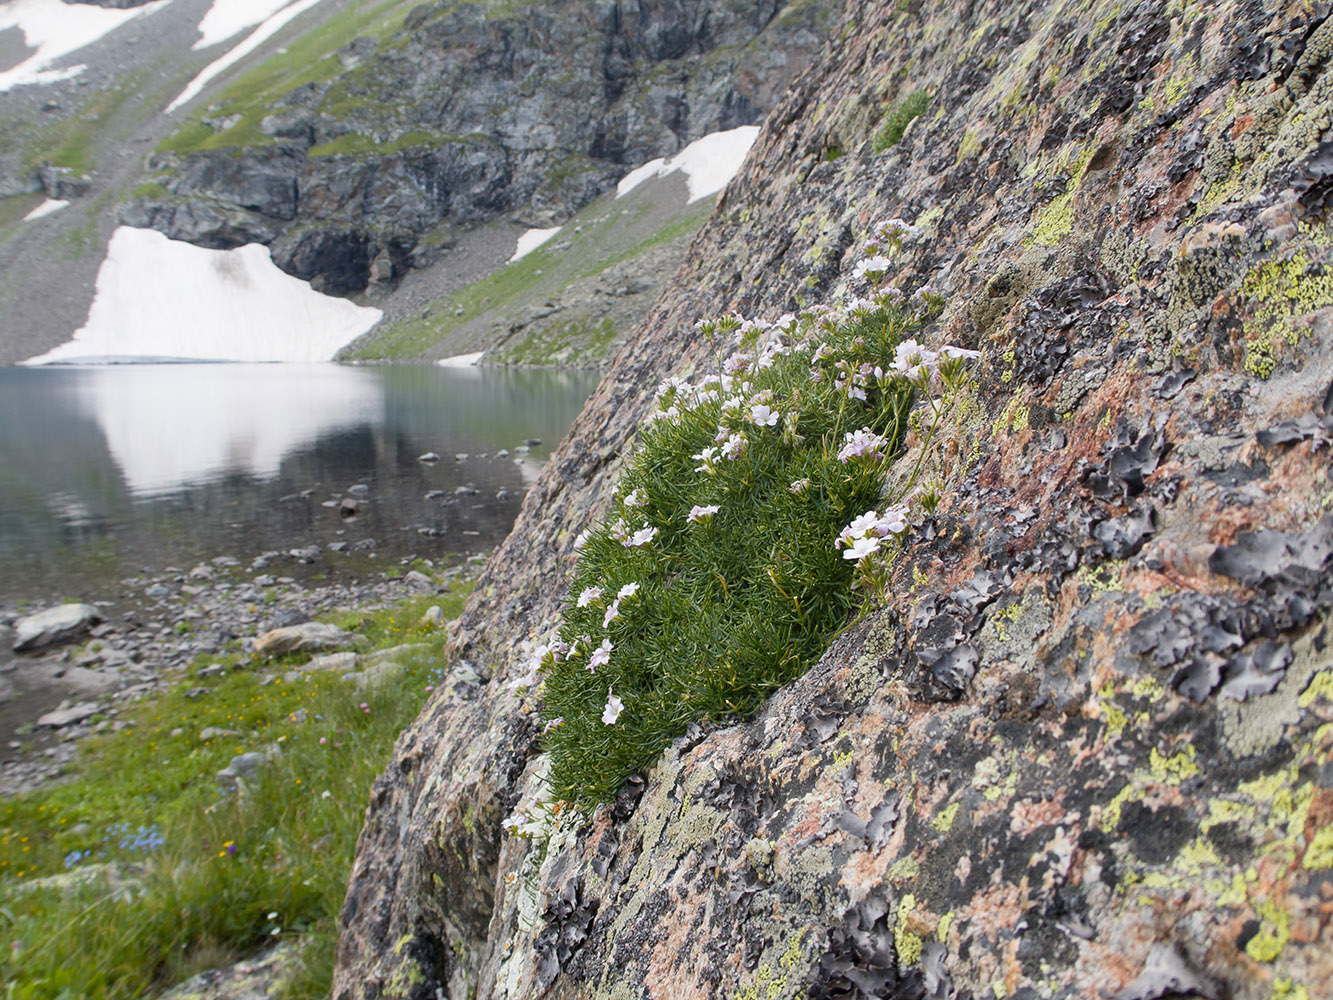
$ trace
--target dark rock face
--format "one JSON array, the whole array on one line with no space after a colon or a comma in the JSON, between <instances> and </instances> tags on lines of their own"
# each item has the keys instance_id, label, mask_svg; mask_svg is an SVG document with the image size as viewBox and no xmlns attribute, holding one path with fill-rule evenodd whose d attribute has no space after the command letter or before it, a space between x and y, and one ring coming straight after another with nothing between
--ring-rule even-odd
<instances>
[{"instance_id":1,"label":"dark rock face","mask_svg":"<svg viewBox=\"0 0 1333 1000\"><path fill-rule=\"evenodd\" d=\"M326 291L360 291L367 283L336 254L325 271L311 244L347 243L354 231L371 259L388 249L406 261L420 236L446 223L468 225L513 213L536 226L564 220L635 167L704 135L757 121L822 44L830 4L776 0L648 0L633 4L563 0L558 3L433 3L413 9L400 32L382 43L360 38L340 54L347 71L328 82L294 89L257 124L267 143L154 157L148 168L165 172L166 195L139 199L122 210L123 221L213 248L255 241L272 244L277 264L295 275L318 278ZM235 122L223 119L219 146Z\"/></svg>"},{"instance_id":2,"label":"dark rock face","mask_svg":"<svg viewBox=\"0 0 1333 1000\"><path fill-rule=\"evenodd\" d=\"M1333 549L1327 435L1333 367L1333 233L1314 184L1333 117L1333 24L1322 2L1279 14L1237 1L1180 11L1168 3L1029 3L851 4L819 60L769 115L747 165L542 475L462 618L451 653L484 679L438 692L374 788L345 906L334 997L922 997L1317 997L1333 973ZM768 316L841 293L865 233L893 215L922 227L894 281L907 292L929 280L950 302L928 339L982 349L980 381L935 471L948 485L938 510L917 524L894 569L893 596L749 722L686 734L614 806L553 824L549 840L504 835L497 822L542 787L538 705L507 686L558 621L577 534L606 507L619 462L660 378L711 357L691 324L731 309ZM932 93L931 109L882 153L872 141L885 113L918 88Z\"/></svg>"}]
</instances>

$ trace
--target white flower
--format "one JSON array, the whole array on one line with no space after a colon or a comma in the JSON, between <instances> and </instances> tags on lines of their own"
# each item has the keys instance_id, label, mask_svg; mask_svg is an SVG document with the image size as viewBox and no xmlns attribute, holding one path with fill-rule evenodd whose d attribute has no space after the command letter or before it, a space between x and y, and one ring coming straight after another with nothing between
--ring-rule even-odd
<instances>
[{"instance_id":1,"label":"white flower","mask_svg":"<svg viewBox=\"0 0 1333 1000\"><path fill-rule=\"evenodd\" d=\"M731 433L721 447L721 453L722 457L732 460L738 458L743 451L747 442L743 434L735 433Z\"/></svg>"},{"instance_id":2,"label":"white flower","mask_svg":"<svg viewBox=\"0 0 1333 1000\"><path fill-rule=\"evenodd\" d=\"M573 546L574 550L577 551L581 549L586 542L589 536L589 529L585 529L578 533L574 541Z\"/></svg>"},{"instance_id":3,"label":"white flower","mask_svg":"<svg viewBox=\"0 0 1333 1000\"><path fill-rule=\"evenodd\" d=\"M596 668L603 665L608 664L613 645L609 639L604 639L599 647L593 651L589 659L586 669L590 672L595 672Z\"/></svg>"},{"instance_id":4,"label":"white flower","mask_svg":"<svg viewBox=\"0 0 1333 1000\"><path fill-rule=\"evenodd\" d=\"M811 484L811 480L807 478L802 478L791 483L788 488L790 492L798 495L802 494L808 489Z\"/></svg>"},{"instance_id":5,"label":"white flower","mask_svg":"<svg viewBox=\"0 0 1333 1000\"><path fill-rule=\"evenodd\" d=\"M719 454L719 449L709 446L704 448L701 452L691 456L691 457L704 463L696 468L695 472L706 472L710 473L714 472L714 463Z\"/></svg>"},{"instance_id":6,"label":"white flower","mask_svg":"<svg viewBox=\"0 0 1333 1000\"><path fill-rule=\"evenodd\" d=\"M603 628L608 627L611 622L619 616L619 607L620 601L618 597L609 605L605 613L603 623Z\"/></svg>"},{"instance_id":7,"label":"white flower","mask_svg":"<svg viewBox=\"0 0 1333 1000\"><path fill-rule=\"evenodd\" d=\"M651 542L659 531L656 527L649 527L646 523L643 528L637 531L630 537L622 543L627 547L636 547L645 545Z\"/></svg>"},{"instance_id":8,"label":"white flower","mask_svg":"<svg viewBox=\"0 0 1333 1000\"><path fill-rule=\"evenodd\" d=\"M700 506L695 504L692 508L688 516L687 521L692 522L700 522L710 517L719 511L720 507L716 505Z\"/></svg>"},{"instance_id":9,"label":"white flower","mask_svg":"<svg viewBox=\"0 0 1333 1000\"><path fill-rule=\"evenodd\" d=\"M608 687L608 699L600 720L606 725L613 725L618 719L624 707L623 702L615 695L612 688Z\"/></svg>"},{"instance_id":10,"label":"white flower","mask_svg":"<svg viewBox=\"0 0 1333 1000\"><path fill-rule=\"evenodd\" d=\"M633 582L623 585L619 590L617 596L617 601L634 596L637 592L640 586L638 582Z\"/></svg>"},{"instance_id":11,"label":"white flower","mask_svg":"<svg viewBox=\"0 0 1333 1000\"><path fill-rule=\"evenodd\" d=\"M952 346L944 346L939 353L941 356L952 359L958 359L973 360L977 359L981 356L979 351L964 349Z\"/></svg>"},{"instance_id":12,"label":"white flower","mask_svg":"<svg viewBox=\"0 0 1333 1000\"><path fill-rule=\"evenodd\" d=\"M858 263L853 271L853 278L860 279L869 274L883 274L891 267L891 263L887 258L880 256L874 256L865 259Z\"/></svg>"},{"instance_id":13,"label":"white flower","mask_svg":"<svg viewBox=\"0 0 1333 1000\"><path fill-rule=\"evenodd\" d=\"M937 358L936 354L926 349L914 339L909 339L898 344L895 350L895 358L892 366L894 370L911 377L916 376L933 367Z\"/></svg>"},{"instance_id":14,"label":"white flower","mask_svg":"<svg viewBox=\"0 0 1333 1000\"><path fill-rule=\"evenodd\" d=\"M584 589L580 594L577 600L577 607L582 608L586 607L601 597L603 592L601 588L595 586Z\"/></svg>"},{"instance_id":15,"label":"white flower","mask_svg":"<svg viewBox=\"0 0 1333 1000\"><path fill-rule=\"evenodd\" d=\"M843 553L843 559L858 561L879 549L881 543L879 538L875 536L870 536L856 539Z\"/></svg>"},{"instance_id":16,"label":"white flower","mask_svg":"<svg viewBox=\"0 0 1333 1000\"><path fill-rule=\"evenodd\" d=\"M630 508L637 508L646 505L647 497L637 488L624 498L623 502L625 507Z\"/></svg>"},{"instance_id":17,"label":"white flower","mask_svg":"<svg viewBox=\"0 0 1333 1000\"><path fill-rule=\"evenodd\" d=\"M564 724L564 717L557 717L550 720L544 725L542 732L545 734L549 733L560 726Z\"/></svg>"},{"instance_id":18,"label":"white flower","mask_svg":"<svg viewBox=\"0 0 1333 1000\"><path fill-rule=\"evenodd\" d=\"M750 421L758 426L774 426L780 418L780 414L766 405L760 405L752 406L750 412Z\"/></svg>"}]
</instances>

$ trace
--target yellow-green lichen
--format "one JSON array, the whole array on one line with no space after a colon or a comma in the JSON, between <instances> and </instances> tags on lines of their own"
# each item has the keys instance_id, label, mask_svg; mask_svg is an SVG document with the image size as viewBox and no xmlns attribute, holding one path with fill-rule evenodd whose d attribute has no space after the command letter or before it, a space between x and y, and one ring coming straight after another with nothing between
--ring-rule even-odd
<instances>
[{"instance_id":1,"label":"yellow-green lichen","mask_svg":"<svg viewBox=\"0 0 1333 1000\"><path fill-rule=\"evenodd\" d=\"M923 949L923 940L907 928L907 920L916 904L914 895L906 894L900 902L897 911L897 918L894 929L894 944L899 963L904 967L914 965L919 959Z\"/></svg>"},{"instance_id":2,"label":"yellow-green lichen","mask_svg":"<svg viewBox=\"0 0 1333 1000\"><path fill-rule=\"evenodd\" d=\"M1317 831L1311 839L1304 856L1302 864L1304 868L1312 870L1320 870L1333 868L1333 826L1327 826Z\"/></svg>"},{"instance_id":3,"label":"yellow-green lichen","mask_svg":"<svg viewBox=\"0 0 1333 1000\"><path fill-rule=\"evenodd\" d=\"M1285 259L1270 260L1254 268L1243 280L1241 290L1252 309L1252 317L1242 325L1246 343L1245 370L1261 378L1268 378L1276 368L1276 349L1280 340L1294 347L1304 329L1297 321L1318 309L1333 305L1333 275L1325 271L1322 264L1314 262L1303 248Z\"/></svg>"},{"instance_id":4,"label":"yellow-green lichen","mask_svg":"<svg viewBox=\"0 0 1333 1000\"><path fill-rule=\"evenodd\" d=\"M1245 950L1255 961L1271 963L1279 956L1289 937L1289 919L1287 913L1273 900L1269 900L1258 906L1258 912L1261 922L1260 930L1246 943Z\"/></svg>"},{"instance_id":5,"label":"yellow-green lichen","mask_svg":"<svg viewBox=\"0 0 1333 1000\"><path fill-rule=\"evenodd\" d=\"M937 924L936 933L937 940L942 943L946 942L947 936L955 917L955 911L950 911L941 916Z\"/></svg>"},{"instance_id":6,"label":"yellow-green lichen","mask_svg":"<svg viewBox=\"0 0 1333 1000\"><path fill-rule=\"evenodd\" d=\"M899 859L887 872L888 880L895 882L903 882L911 880L919 874L920 866L915 857L908 855Z\"/></svg>"},{"instance_id":7,"label":"yellow-green lichen","mask_svg":"<svg viewBox=\"0 0 1333 1000\"><path fill-rule=\"evenodd\" d=\"M1074 228L1073 204L1078 188L1087 172L1088 167L1095 150L1088 146L1069 165L1070 174L1065 192L1054 199L1039 212L1029 243L1049 247L1057 246Z\"/></svg>"},{"instance_id":8,"label":"yellow-green lichen","mask_svg":"<svg viewBox=\"0 0 1333 1000\"><path fill-rule=\"evenodd\" d=\"M1273 983L1273 991L1269 1000L1309 1000L1309 993L1305 985L1293 982L1290 978L1276 977Z\"/></svg>"},{"instance_id":9,"label":"yellow-green lichen","mask_svg":"<svg viewBox=\"0 0 1333 1000\"><path fill-rule=\"evenodd\" d=\"M1333 702L1333 671L1324 671L1314 675L1310 682L1298 699L1298 706L1303 709L1311 707L1315 701L1321 698Z\"/></svg>"},{"instance_id":10,"label":"yellow-green lichen","mask_svg":"<svg viewBox=\"0 0 1333 1000\"><path fill-rule=\"evenodd\" d=\"M1193 746L1187 746L1184 751L1168 758L1162 754L1154 747L1150 753L1150 769L1153 777L1160 783L1170 785L1178 785L1184 780L1199 774L1199 768L1196 762L1196 752Z\"/></svg>"},{"instance_id":11,"label":"yellow-green lichen","mask_svg":"<svg viewBox=\"0 0 1333 1000\"><path fill-rule=\"evenodd\" d=\"M789 971L801 958L801 943L807 928L801 927L796 930L786 950L778 961L779 966Z\"/></svg>"},{"instance_id":12,"label":"yellow-green lichen","mask_svg":"<svg viewBox=\"0 0 1333 1000\"><path fill-rule=\"evenodd\" d=\"M931 820L931 824L938 832L947 832L951 829L960 808L960 802L954 802L943 809Z\"/></svg>"}]
</instances>

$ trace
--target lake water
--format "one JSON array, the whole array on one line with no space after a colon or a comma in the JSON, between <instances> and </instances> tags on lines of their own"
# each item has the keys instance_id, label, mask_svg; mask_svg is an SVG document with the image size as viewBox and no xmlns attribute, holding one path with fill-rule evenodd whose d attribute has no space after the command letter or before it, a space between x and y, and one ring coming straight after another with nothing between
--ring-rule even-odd
<instances>
[{"instance_id":1,"label":"lake water","mask_svg":"<svg viewBox=\"0 0 1333 1000\"><path fill-rule=\"evenodd\" d=\"M322 565L322 573L372 558L385 568L409 556L448 561L496 545L510 529L526 488L597 382L593 373L471 368L185 364L0 370L0 601L102 598L123 578L230 555L244 565L262 553L314 546L339 553ZM361 509L349 519L337 507L347 496L356 498ZM438 463L418 461L428 451L440 455Z\"/></svg>"}]
</instances>

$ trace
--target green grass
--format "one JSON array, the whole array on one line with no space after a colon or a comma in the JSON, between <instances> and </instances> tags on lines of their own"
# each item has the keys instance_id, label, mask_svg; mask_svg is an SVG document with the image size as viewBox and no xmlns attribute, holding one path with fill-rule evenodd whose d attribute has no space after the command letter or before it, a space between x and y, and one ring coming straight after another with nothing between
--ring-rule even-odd
<instances>
[{"instance_id":1,"label":"green grass","mask_svg":"<svg viewBox=\"0 0 1333 1000\"><path fill-rule=\"evenodd\" d=\"M89 740L74 766L71 780L0 803L0 978L12 998L97 998L144 995L283 939L302 944L300 968L286 985L286 997L328 997L337 919L370 785L389 760L394 739L416 715L442 671L442 634L417 623L428 604L440 603L449 617L460 611L464 587L445 598L421 598L389 610L343 616L373 647L426 642L429 650L406 657L401 676L363 694L334 671L306 672L294 683L282 679L298 658L253 665L234 655L230 673L205 679L183 674L168 694L138 703L126 714L133 728ZM68 891L32 888L36 877L117 861L134 874L136 891L118 898L102 881ZM213 775L235 755L275 744L282 749L247 795L220 795ZM202 742L198 734L207 726L236 733ZM202 685L212 693L192 700L185 692Z\"/></svg>"},{"instance_id":2,"label":"green grass","mask_svg":"<svg viewBox=\"0 0 1333 1000\"><path fill-rule=\"evenodd\" d=\"M647 425L617 489L612 513L588 536L580 554L559 639L570 648L563 656L547 652L544 712L554 725L544 743L552 756L551 784L554 797L588 806L609 799L692 721L748 717L777 688L806 671L859 604L851 584L874 560L859 566L834 547L841 531L864 512L881 508L886 473L907 428L915 390L903 377L864 375L877 367L889 373L897 345L918 327L918 318L893 304L829 323L808 316L797 331L797 347L765 369L753 364L722 392L735 400L698 397L701 386L668 389L660 400L659 418ZM883 437L882 457L839 458L847 434L865 427ZM734 459L703 457L723 434L719 428L746 436L744 450ZM867 400L854 399L836 385L839 371L863 372ZM761 426L751 419L755 405L769 405L783 416L776 426ZM625 707L613 725L602 721L613 691ZM607 618L611 600L632 583L639 589L618 603L619 617ZM624 537L643 528L657 531L647 544L630 544ZM695 505L720 508L709 518L689 520ZM591 653L611 643L609 662L595 665Z\"/></svg>"},{"instance_id":3,"label":"green grass","mask_svg":"<svg viewBox=\"0 0 1333 1000\"><path fill-rule=\"evenodd\" d=\"M328 82L344 72L336 52L360 37L386 38L399 28L416 0L386 0L380 3L362 2L343 9L315 28L296 37L286 44L283 52L276 53L225 87L208 113L217 117L241 115L239 122L218 133L194 117L159 145L159 151L187 154L192 151L266 145L275 141L258 130L262 118L271 112L282 95L307 84Z\"/></svg>"},{"instance_id":4,"label":"green grass","mask_svg":"<svg viewBox=\"0 0 1333 1000\"><path fill-rule=\"evenodd\" d=\"M581 316L534 333L518 343L497 352L493 360L502 364L533 366L548 366L554 364L573 365L604 360L617 332L611 320L607 318L594 325L587 316Z\"/></svg>"},{"instance_id":5,"label":"green grass","mask_svg":"<svg viewBox=\"0 0 1333 1000\"><path fill-rule=\"evenodd\" d=\"M927 110L931 99L930 94L924 90L917 90L900 101L884 119L874 139L873 147L876 152L883 152L900 142L908 124Z\"/></svg>"},{"instance_id":6,"label":"green grass","mask_svg":"<svg viewBox=\"0 0 1333 1000\"><path fill-rule=\"evenodd\" d=\"M75 111L30 129L22 141L24 163L33 167L46 162L82 173L95 169L98 146L107 139L107 128L120 118L125 106L142 92L152 75L152 67L142 67L126 73L113 85L98 90Z\"/></svg>"}]
</instances>

